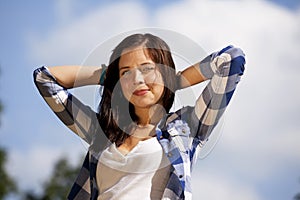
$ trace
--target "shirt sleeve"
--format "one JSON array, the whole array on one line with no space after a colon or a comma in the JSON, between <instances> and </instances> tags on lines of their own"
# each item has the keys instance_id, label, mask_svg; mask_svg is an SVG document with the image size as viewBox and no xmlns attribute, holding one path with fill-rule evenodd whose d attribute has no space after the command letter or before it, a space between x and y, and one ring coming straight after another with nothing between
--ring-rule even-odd
<instances>
[{"instance_id":1,"label":"shirt sleeve","mask_svg":"<svg viewBox=\"0 0 300 200\"><path fill-rule=\"evenodd\" d=\"M49 106L61 121L70 129L88 143L91 144L92 138L94 133L99 127L99 125L97 117L97 113L92 110L89 106L85 105L75 97L66 89L57 83L56 79L51 74L46 67L42 67L35 70L33 74L34 78L34 82L37 88L41 95Z\"/></svg>"},{"instance_id":2,"label":"shirt sleeve","mask_svg":"<svg viewBox=\"0 0 300 200\"><path fill-rule=\"evenodd\" d=\"M201 72L209 81L202 93L197 100L193 111L190 120L191 126L193 130L192 132L194 137L196 137L202 141L207 140L213 129L217 124L228 105L239 81L241 76L243 75L245 62L245 56L242 50L238 48L232 46L228 46L220 51L212 54L208 56L200 62L199 68Z\"/></svg>"}]
</instances>

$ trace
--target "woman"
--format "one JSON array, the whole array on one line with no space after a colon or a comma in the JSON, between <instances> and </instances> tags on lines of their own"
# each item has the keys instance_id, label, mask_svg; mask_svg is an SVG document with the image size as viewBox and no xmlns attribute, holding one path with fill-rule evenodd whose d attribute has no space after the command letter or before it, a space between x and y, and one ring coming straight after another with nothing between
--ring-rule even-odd
<instances>
[{"instance_id":1,"label":"woman","mask_svg":"<svg viewBox=\"0 0 300 200\"><path fill-rule=\"evenodd\" d=\"M201 148L216 125L228 104L244 70L245 58L243 53L240 49L229 46L208 56L204 59L180 73L175 74L175 66L168 45L160 38L151 34L134 34L124 39L114 50L110 58L108 67L82 67L78 66L39 68L34 71L34 78L36 86L50 107L68 127L88 143L90 147L79 175L71 190L68 199L180 199L191 199L191 170L196 159L198 150ZM83 104L66 90L73 87L76 81L76 87L87 85L99 84L104 86L98 114ZM193 106L184 107L173 113L168 113L173 103L175 91L204 81L209 80L208 84Z\"/></svg>"}]
</instances>

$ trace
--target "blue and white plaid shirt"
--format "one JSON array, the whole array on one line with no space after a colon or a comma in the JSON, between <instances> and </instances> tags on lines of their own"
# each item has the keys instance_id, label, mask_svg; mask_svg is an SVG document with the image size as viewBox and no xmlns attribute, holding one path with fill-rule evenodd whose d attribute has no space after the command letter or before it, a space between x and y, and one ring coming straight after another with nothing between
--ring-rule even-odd
<instances>
[{"instance_id":1,"label":"blue and white plaid shirt","mask_svg":"<svg viewBox=\"0 0 300 200\"><path fill-rule=\"evenodd\" d=\"M200 70L203 75L210 80L200 96L197 100L194 107L184 107L173 113L167 114L160 122L156 129L157 139L161 145L164 152L169 159L172 166L168 182L163 194L162 199L192 199L191 184L191 171L197 157L197 154L218 122L225 110L232 96L244 70L245 56L241 49L229 46L219 51L208 56L200 62ZM45 66L34 70L34 81L40 93L51 108L64 124L84 140L92 147L96 143L104 150L109 143L99 125L96 113L90 107L85 105L64 88L58 84L56 80L51 74ZM69 194L68 199L82 200L87 199L91 199L96 200L99 192L96 180L96 170L102 150L96 152L90 147L78 176ZM101 141L99 144L99 137Z\"/></svg>"}]
</instances>

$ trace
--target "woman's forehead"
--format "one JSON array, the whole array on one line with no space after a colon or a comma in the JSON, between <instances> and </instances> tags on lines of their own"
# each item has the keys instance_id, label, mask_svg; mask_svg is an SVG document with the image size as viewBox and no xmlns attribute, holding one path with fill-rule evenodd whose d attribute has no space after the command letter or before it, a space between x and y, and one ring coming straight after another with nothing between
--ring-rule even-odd
<instances>
[{"instance_id":1,"label":"woman's forehead","mask_svg":"<svg viewBox=\"0 0 300 200\"><path fill-rule=\"evenodd\" d=\"M147 63L154 63L150 56L149 56L147 48L141 47L136 47L138 48L125 49L122 53L119 63L119 68L128 67L134 67Z\"/></svg>"}]
</instances>

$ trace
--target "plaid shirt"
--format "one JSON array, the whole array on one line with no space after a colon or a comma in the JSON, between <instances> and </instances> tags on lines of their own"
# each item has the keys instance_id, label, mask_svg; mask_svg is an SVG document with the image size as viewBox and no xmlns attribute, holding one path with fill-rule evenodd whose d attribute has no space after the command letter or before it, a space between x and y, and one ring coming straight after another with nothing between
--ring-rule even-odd
<instances>
[{"instance_id":1,"label":"plaid shirt","mask_svg":"<svg viewBox=\"0 0 300 200\"><path fill-rule=\"evenodd\" d=\"M161 145L164 152L169 159L172 166L168 182L163 194L163 199L192 199L191 186L191 171L197 157L199 151L218 122L229 102L244 70L245 58L244 54L241 49L229 46L219 51L208 56L200 62L200 70L203 75L210 80L200 96L197 100L194 107L189 106L172 113L167 114L160 122L156 129L157 139ZM60 119L63 123L90 145L90 147L78 176L67 199L74 199L78 200L91 199L96 200L99 193L96 180L96 170L100 156L102 151L95 151L91 147L96 144L101 146L103 150L110 144L99 125L96 112L81 102L58 83L45 66L34 70L34 81L40 93L50 107Z\"/></svg>"}]
</instances>

